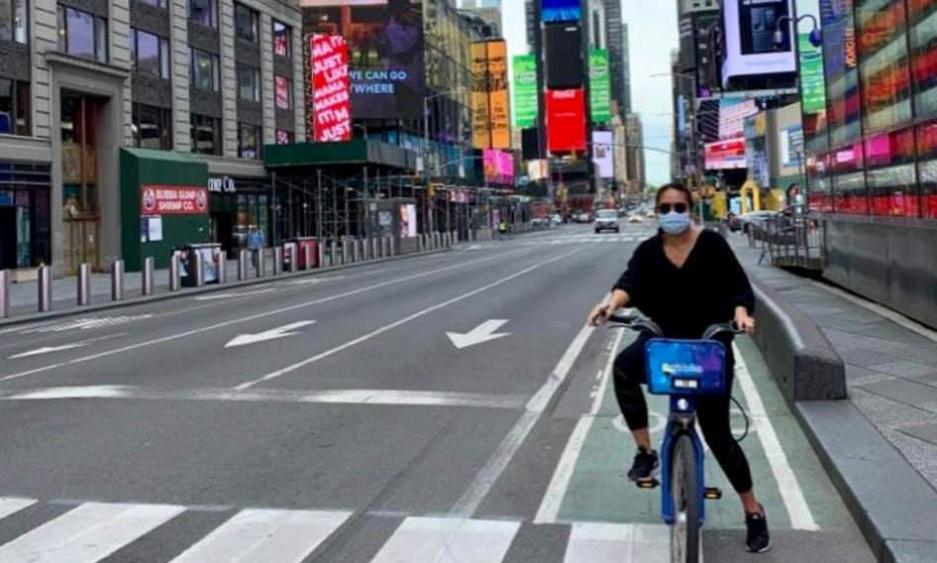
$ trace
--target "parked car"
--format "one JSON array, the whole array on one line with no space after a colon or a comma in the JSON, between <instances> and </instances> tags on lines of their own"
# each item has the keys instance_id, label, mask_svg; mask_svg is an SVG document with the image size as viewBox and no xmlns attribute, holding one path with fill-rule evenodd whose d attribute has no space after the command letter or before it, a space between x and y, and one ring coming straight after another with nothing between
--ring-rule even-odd
<instances>
[{"instance_id":1,"label":"parked car","mask_svg":"<svg viewBox=\"0 0 937 563\"><path fill-rule=\"evenodd\" d=\"M601 209L596 214L594 225L594 230L597 234L606 230L611 230L617 233L621 232L617 212L612 209Z\"/></svg>"},{"instance_id":2,"label":"parked car","mask_svg":"<svg viewBox=\"0 0 937 563\"><path fill-rule=\"evenodd\" d=\"M590 213L586 212L582 212L576 217L576 221L579 223L588 223L592 221L592 217Z\"/></svg>"},{"instance_id":3,"label":"parked car","mask_svg":"<svg viewBox=\"0 0 937 563\"><path fill-rule=\"evenodd\" d=\"M550 224L549 218L545 217L536 217L531 219L531 227L540 229L541 228L548 228Z\"/></svg>"},{"instance_id":4,"label":"parked car","mask_svg":"<svg viewBox=\"0 0 937 563\"><path fill-rule=\"evenodd\" d=\"M564 222L563 221L562 217L557 213L553 213L549 218L550 224L556 226L560 225Z\"/></svg>"}]
</instances>

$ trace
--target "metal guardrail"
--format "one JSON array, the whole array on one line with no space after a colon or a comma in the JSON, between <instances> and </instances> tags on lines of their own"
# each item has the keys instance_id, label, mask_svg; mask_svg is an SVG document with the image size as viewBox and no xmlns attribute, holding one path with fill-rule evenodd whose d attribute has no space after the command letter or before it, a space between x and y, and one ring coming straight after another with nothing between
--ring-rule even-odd
<instances>
[{"instance_id":1,"label":"metal guardrail","mask_svg":"<svg viewBox=\"0 0 937 563\"><path fill-rule=\"evenodd\" d=\"M800 268L815 271L822 271L825 263L824 240L824 224L815 216L810 214L799 217L779 214L765 219L757 225L752 224L748 230L749 242L752 247L756 247L760 242L761 252L759 264L768 259L773 266L781 267Z\"/></svg>"}]
</instances>

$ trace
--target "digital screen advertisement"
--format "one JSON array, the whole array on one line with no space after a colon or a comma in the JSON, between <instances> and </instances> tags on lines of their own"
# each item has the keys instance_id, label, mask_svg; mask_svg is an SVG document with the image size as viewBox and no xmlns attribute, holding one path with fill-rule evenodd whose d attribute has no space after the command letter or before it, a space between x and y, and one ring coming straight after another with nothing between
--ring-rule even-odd
<instances>
[{"instance_id":1,"label":"digital screen advertisement","mask_svg":"<svg viewBox=\"0 0 937 563\"><path fill-rule=\"evenodd\" d=\"M541 7L541 20L544 22L571 22L578 21L581 16L580 0L542 0Z\"/></svg>"},{"instance_id":2,"label":"digital screen advertisement","mask_svg":"<svg viewBox=\"0 0 937 563\"><path fill-rule=\"evenodd\" d=\"M530 54L513 56L513 82L514 110L513 123L515 127L522 128L534 127L538 116L538 99L535 55Z\"/></svg>"},{"instance_id":3,"label":"digital screen advertisement","mask_svg":"<svg viewBox=\"0 0 937 563\"><path fill-rule=\"evenodd\" d=\"M704 148L705 160L705 168L709 170L732 169L742 169L746 168L746 142L744 138L739 138L711 143L707 143Z\"/></svg>"},{"instance_id":4,"label":"digital screen advertisement","mask_svg":"<svg viewBox=\"0 0 937 563\"><path fill-rule=\"evenodd\" d=\"M584 92L582 88L562 90L547 90L545 94L547 139L548 151L553 152L564 152L581 151L586 148L586 133Z\"/></svg>"},{"instance_id":5,"label":"digital screen advertisement","mask_svg":"<svg viewBox=\"0 0 937 563\"><path fill-rule=\"evenodd\" d=\"M724 86L734 77L788 73L794 73L797 69L794 51L791 41L791 23L785 20L783 25L778 26L782 18L793 13L791 0L726 0L723 4L725 43L725 59L722 70ZM774 32L780 28L783 33L783 41L779 44L774 44Z\"/></svg>"},{"instance_id":6,"label":"digital screen advertisement","mask_svg":"<svg viewBox=\"0 0 937 563\"><path fill-rule=\"evenodd\" d=\"M490 183L514 186L515 175L514 164L514 158L512 153L495 149L485 149L483 152L483 170L486 183Z\"/></svg>"},{"instance_id":7,"label":"digital screen advertisement","mask_svg":"<svg viewBox=\"0 0 937 563\"><path fill-rule=\"evenodd\" d=\"M614 170L613 133L610 131L593 131L592 135L593 153L593 162L596 167L597 175L602 178L607 179L614 177Z\"/></svg>"},{"instance_id":8,"label":"digital screen advertisement","mask_svg":"<svg viewBox=\"0 0 937 563\"><path fill-rule=\"evenodd\" d=\"M422 115L422 101L425 89L423 20L421 4L404 0L362 1L358 0L336 4L335 0L301 0L306 26L321 34L343 36L347 43L352 117L359 119L420 119Z\"/></svg>"},{"instance_id":9,"label":"digital screen advertisement","mask_svg":"<svg viewBox=\"0 0 937 563\"><path fill-rule=\"evenodd\" d=\"M314 34L311 39L310 49L312 54L313 82L314 137L316 142L327 142L346 141L352 138L350 106L347 44L343 37L335 35Z\"/></svg>"},{"instance_id":10,"label":"digital screen advertisement","mask_svg":"<svg viewBox=\"0 0 937 563\"><path fill-rule=\"evenodd\" d=\"M609 64L608 52L603 49L591 49L589 57L589 73L590 103L591 121L595 123L607 123L611 118L611 112L610 108L611 100Z\"/></svg>"}]
</instances>

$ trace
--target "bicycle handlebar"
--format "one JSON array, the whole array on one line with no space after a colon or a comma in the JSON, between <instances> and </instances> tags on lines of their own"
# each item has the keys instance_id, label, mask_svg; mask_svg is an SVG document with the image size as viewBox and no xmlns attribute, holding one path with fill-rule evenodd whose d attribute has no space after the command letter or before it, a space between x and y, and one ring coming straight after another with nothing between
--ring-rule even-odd
<instances>
[{"instance_id":1,"label":"bicycle handlebar","mask_svg":"<svg viewBox=\"0 0 937 563\"><path fill-rule=\"evenodd\" d=\"M641 332L654 336L663 336L663 332L659 326L653 321L647 318L635 315L630 316L612 315L608 315L607 321L636 331ZM740 334L744 332L738 328L734 322L712 324L703 332L702 339L706 340L710 340L723 333Z\"/></svg>"}]
</instances>

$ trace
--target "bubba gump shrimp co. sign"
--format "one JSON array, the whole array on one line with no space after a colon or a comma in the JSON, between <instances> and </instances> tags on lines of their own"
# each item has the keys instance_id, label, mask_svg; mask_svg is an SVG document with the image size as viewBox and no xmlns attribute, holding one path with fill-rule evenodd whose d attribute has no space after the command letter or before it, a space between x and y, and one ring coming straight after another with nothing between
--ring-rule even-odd
<instances>
[{"instance_id":1,"label":"bubba gump shrimp co. sign","mask_svg":"<svg viewBox=\"0 0 937 563\"><path fill-rule=\"evenodd\" d=\"M183 215L204 214L208 212L208 189L204 187L182 186L146 185L141 187L141 215Z\"/></svg>"}]
</instances>

